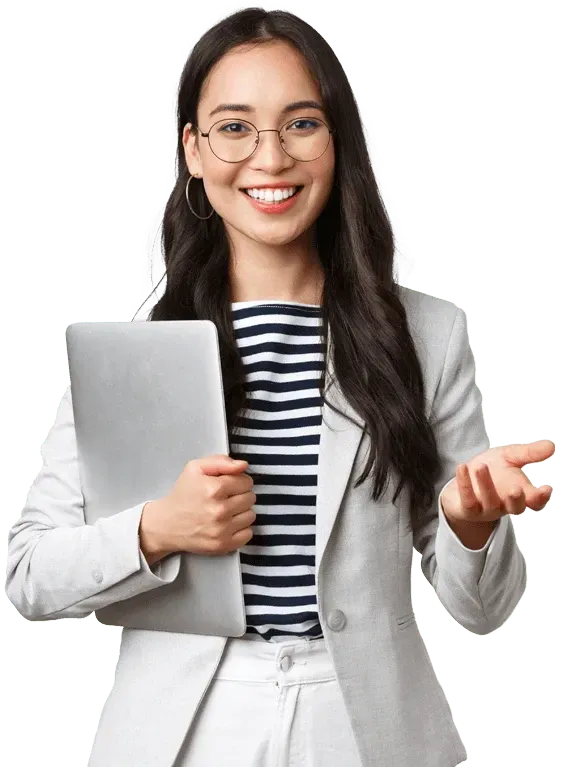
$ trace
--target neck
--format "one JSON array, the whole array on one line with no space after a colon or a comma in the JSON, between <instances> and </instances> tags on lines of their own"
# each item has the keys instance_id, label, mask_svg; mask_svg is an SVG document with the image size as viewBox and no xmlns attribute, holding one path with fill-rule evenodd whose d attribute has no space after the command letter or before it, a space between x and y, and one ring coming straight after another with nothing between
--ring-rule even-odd
<instances>
[{"instance_id":1,"label":"neck","mask_svg":"<svg viewBox=\"0 0 563 767\"><path fill-rule=\"evenodd\" d=\"M257 300L292 301L313 304L321 304L324 281L324 270L320 262L317 251L310 239L303 239L280 245L261 243L246 237L244 243L239 242L231 236L230 279L232 302Z\"/></svg>"}]
</instances>

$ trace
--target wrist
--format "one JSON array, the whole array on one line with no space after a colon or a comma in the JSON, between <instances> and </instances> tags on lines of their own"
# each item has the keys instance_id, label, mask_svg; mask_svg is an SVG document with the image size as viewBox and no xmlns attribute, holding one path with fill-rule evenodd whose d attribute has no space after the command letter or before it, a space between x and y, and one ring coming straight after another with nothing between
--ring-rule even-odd
<instances>
[{"instance_id":1,"label":"wrist","mask_svg":"<svg viewBox=\"0 0 563 767\"><path fill-rule=\"evenodd\" d=\"M144 506L142 510L138 531L139 545L150 567L172 552L166 543L162 530L159 524L162 520L162 508L161 499L148 501Z\"/></svg>"},{"instance_id":2,"label":"wrist","mask_svg":"<svg viewBox=\"0 0 563 767\"><path fill-rule=\"evenodd\" d=\"M467 548L475 550L483 548L497 526L499 520L493 521L485 521L483 522L464 520L449 516L442 506L443 514L449 526L461 542Z\"/></svg>"}]
</instances>

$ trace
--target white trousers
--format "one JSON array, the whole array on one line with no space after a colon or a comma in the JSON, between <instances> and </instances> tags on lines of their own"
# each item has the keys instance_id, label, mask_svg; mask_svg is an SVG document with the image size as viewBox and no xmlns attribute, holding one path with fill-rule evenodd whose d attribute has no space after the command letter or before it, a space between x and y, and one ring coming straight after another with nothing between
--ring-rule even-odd
<instances>
[{"instance_id":1,"label":"white trousers","mask_svg":"<svg viewBox=\"0 0 563 767\"><path fill-rule=\"evenodd\" d=\"M272 642L229 637L219 665L202 701L173 767L344 767L360 767L361 763L332 662L326 647L324 638L311 640L303 638Z\"/></svg>"}]
</instances>

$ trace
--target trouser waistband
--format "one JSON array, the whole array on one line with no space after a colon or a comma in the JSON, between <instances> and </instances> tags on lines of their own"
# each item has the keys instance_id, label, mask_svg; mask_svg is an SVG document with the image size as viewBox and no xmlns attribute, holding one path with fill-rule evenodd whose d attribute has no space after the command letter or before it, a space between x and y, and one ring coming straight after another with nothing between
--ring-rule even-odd
<instances>
[{"instance_id":1,"label":"trouser waistband","mask_svg":"<svg viewBox=\"0 0 563 767\"><path fill-rule=\"evenodd\" d=\"M264 641L249 641L235 637L229 637L221 660L214 676L215 679L253 682L304 683L335 679L335 670L324 637L307 641L302 638L273 643Z\"/></svg>"}]
</instances>

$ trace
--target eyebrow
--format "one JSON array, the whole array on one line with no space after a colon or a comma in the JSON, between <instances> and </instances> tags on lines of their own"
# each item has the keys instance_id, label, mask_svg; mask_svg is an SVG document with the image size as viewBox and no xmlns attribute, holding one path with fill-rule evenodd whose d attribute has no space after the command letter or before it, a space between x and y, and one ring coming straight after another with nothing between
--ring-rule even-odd
<instances>
[{"instance_id":1,"label":"eyebrow","mask_svg":"<svg viewBox=\"0 0 563 767\"><path fill-rule=\"evenodd\" d=\"M324 112L322 105L318 102L314 100L300 100L288 104L281 110L281 114L285 115L297 110L306 109L317 109ZM250 105L246 104L228 103L221 103L209 113L209 118L210 117L217 113L227 111L232 112L234 111L250 113L254 113L255 109Z\"/></svg>"}]
</instances>

